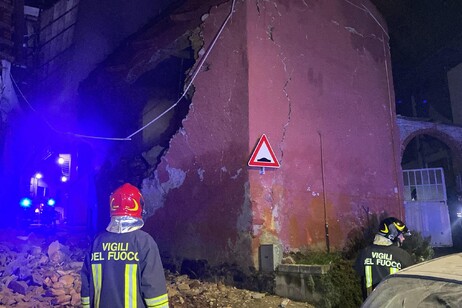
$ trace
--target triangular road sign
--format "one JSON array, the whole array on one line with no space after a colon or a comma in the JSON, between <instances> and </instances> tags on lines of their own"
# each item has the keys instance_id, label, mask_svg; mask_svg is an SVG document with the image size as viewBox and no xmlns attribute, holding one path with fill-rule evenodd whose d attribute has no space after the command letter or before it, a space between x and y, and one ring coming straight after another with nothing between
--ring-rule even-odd
<instances>
[{"instance_id":1,"label":"triangular road sign","mask_svg":"<svg viewBox=\"0 0 462 308\"><path fill-rule=\"evenodd\" d=\"M248 166L255 167L267 167L278 168L280 167L279 163L269 142L265 134L263 134L254 150L248 163Z\"/></svg>"}]
</instances>

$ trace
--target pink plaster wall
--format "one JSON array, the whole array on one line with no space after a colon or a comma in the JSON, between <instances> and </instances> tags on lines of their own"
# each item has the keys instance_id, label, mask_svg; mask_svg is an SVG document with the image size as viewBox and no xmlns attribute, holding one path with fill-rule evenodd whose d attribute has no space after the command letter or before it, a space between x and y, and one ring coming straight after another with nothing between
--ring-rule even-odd
<instances>
[{"instance_id":1,"label":"pink plaster wall","mask_svg":"<svg viewBox=\"0 0 462 308\"><path fill-rule=\"evenodd\" d=\"M189 113L183 123L183 127L170 142L170 147L156 171L156 180L166 193L163 207L145 224L152 229L161 249L166 250L172 255L195 259L206 259L211 263L221 263L230 260L239 260L243 264L251 262L250 239L248 235L251 227L251 212L248 200L248 173L246 165L249 148L249 124L248 71L246 37L246 7L240 3L235 14L226 27L194 82L195 91ZM211 9L211 15L204 21L202 34L207 48L230 11L230 3ZM184 179L179 183L172 183L172 174L184 175ZM145 182L146 187L154 184Z\"/></svg>"},{"instance_id":2,"label":"pink plaster wall","mask_svg":"<svg viewBox=\"0 0 462 308\"><path fill-rule=\"evenodd\" d=\"M165 193L165 200L148 225L156 236L160 247L176 256L208 260L212 263L238 261L242 265L258 265L258 248L260 244L279 243L286 249L325 249L324 208L328 217L331 249L341 248L350 229L359 223L367 208L373 211L384 211L400 216L401 182L394 109L389 50L385 23L373 6L366 0L298 1L294 0L274 1L236 1L235 12L206 62L207 69L200 73L194 83L195 91L189 114L183 122L184 127L171 141L170 148L157 169L154 181ZM259 174L258 168L249 168L246 164L258 139L263 133L267 135L282 167ZM209 45L227 15L231 2L213 9L203 24L204 41ZM322 176L320 134L323 142L324 184Z\"/></svg>"},{"instance_id":3,"label":"pink plaster wall","mask_svg":"<svg viewBox=\"0 0 462 308\"><path fill-rule=\"evenodd\" d=\"M254 249L262 242L280 242L287 249L310 248L326 249L324 207L326 208L331 249L341 248L349 231L366 215L364 209L383 211L400 216L400 174L394 110L389 50L385 22L369 1L260 1L258 5L248 5L247 29L249 68L249 123L250 147L263 132L267 135L281 163L280 169L261 175L256 171L249 171L251 197L255 223L262 225L255 234ZM323 146L324 185L321 166L321 137Z\"/></svg>"}]
</instances>

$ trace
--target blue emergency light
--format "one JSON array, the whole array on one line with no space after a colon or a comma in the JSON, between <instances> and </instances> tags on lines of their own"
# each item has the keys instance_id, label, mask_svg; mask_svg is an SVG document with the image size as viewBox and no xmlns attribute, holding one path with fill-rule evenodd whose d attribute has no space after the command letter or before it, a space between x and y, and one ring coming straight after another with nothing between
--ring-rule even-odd
<instances>
[{"instance_id":1,"label":"blue emergency light","mask_svg":"<svg viewBox=\"0 0 462 308\"><path fill-rule=\"evenodd\" d=\"M25 208L29 208L31 206L32 202L29 198L24 198L20 200L20 206Z\"/></svg>"}]
</instances>

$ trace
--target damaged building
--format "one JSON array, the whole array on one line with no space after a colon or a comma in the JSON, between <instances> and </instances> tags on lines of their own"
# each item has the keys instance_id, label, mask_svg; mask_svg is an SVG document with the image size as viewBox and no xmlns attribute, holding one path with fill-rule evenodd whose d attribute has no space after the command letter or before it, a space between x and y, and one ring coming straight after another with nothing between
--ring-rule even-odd
<instances>
[{"instance_id":1,"label":"damaged building","mask_svg":"<svg viewBox=\"0 0 462 308\"><path fill-rule=\"evenodd\" d=\"M363 0L347 1L191 0L129 3L78 1L25 1L31 25L41 24L52 31L44 38L30 42L33 58L22 57L24 65L13 70L13 74L23 74L21 86L34 107L54 125L47 130L49 145L56 139L72 157L66 193L66 211L70 224L85 225L94 230L103 229L108 220L107 197L115 187L127 181L141 188L146 202L146 230L154 236L164 256L174 263L184 259L205 260L211 264L238 263L243 269L260 267L261 247L272 247L274 253L309 250L336 251L345 247L351 230L364 224L369 213L385 213L405 218L404 197L401 165L402 145L395 110L395 100L387 24L372 2ZM279 168L249 166L249 159L264 134ZM12 166L5 174L15 174ZM29 26L31 37L36 28ZM22 108L29 108L22 98Z\"/></svg>"},{"instance_id":2,"label":"damaged building","mask_svg":"<svg viewBox=\"0 0 462 308\"><path fill-rule=\"evenodd\" d=\"M210 1L182 6L140 32L113 54L81 84L80 92L86 101L99 102L100 114L111 113L124 134L146 125L175 103L174 108L131 138L144 153L145 178L138 178L152 215L146 222L146 229L154 235L164 253L174 258L204 259L211 263L236 262L244 267L258 267L259 246L273 244L285 251L342 249L350 230L360 224L369 212L386 212L402 217L402 200L398 136L394 111L393 90L386 24L373 5L366 3L359 5L342 1L323 3L315 1ZM246 164L261 135L266 134L280 165L278 169L250 167ZM177 120L180 113L181 122L176 122L171 130L158 130Z\"/></svg>"}]
</instances>

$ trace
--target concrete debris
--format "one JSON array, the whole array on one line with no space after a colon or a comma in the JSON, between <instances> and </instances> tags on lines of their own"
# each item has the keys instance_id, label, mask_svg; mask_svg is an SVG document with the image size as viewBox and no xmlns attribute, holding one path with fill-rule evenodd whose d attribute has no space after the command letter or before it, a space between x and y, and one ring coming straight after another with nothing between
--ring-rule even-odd
<instances>
[{"instance_id":1,"label":"concrete debris","mask_svg":"<svg viewBox=\"0 0 462 308\"><path fill-rule=\"evenodd\" d=\"M284 299L279 306L280 308L284 308L287 307L290 302L290 300L288 299Z\"/></svg>"},{"instance_id":2,"label":"concrete debris","mask_svg":"<svg viewBox=\"0 0 462 308\"><path fill-rule=\"evenodd\" d=\"M18 237L0 238L0 308L7 307L41 308L50 307L80 307L81 303L80 292L81 287L80 270L82 266L84 254L89 244L86 236L76 237L75 242L81 241L81 245L75 245L67 235L58 240L54 238L39 238L17 241L9 241ZM216 282L204 281L200 279L194 279L187 275L182 275L166 270L167 286L170 304L170 308L184 308L195 307L219 308L234 307L271 308L285 307L289 308L306 307L313 307L306 303L295 302L266 293L237 288L224 282L223 277L216 277Z\"/></svg>"},{"instance_id":3,"label":"concrete debris","mask_svg":"<svg viewBox=\"0 0 462 308\"><path fill-rule=\"evenodd\" d=\"M80 305L80 276L79 271L83 262L64 262L73 256L68 247L65 246L56 241L51 243L46 251L36 244L31 244L30 238L26 240L19 238L24 242L18 243L1 241L0 250L2 256L0 260L0 307L4 306L9 307L71 307Z\"/></svg>"}]
</instances>

